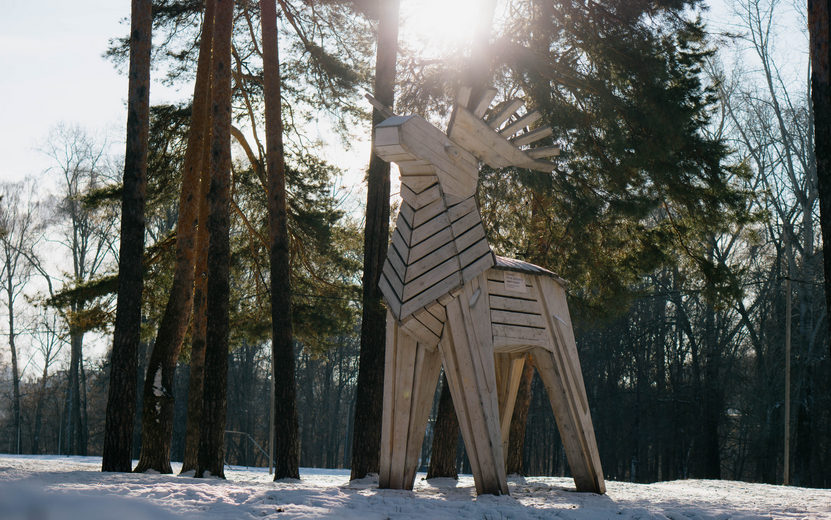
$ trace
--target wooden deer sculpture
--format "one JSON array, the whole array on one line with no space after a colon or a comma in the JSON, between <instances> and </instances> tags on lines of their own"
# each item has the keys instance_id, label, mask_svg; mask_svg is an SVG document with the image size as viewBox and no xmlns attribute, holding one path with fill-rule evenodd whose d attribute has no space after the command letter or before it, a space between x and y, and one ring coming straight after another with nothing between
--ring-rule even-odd
<instances>
[{"instance_id":1,"label":"wooden deer sculpture","mask_svg":"<svg viewBox=\"0 0 831 520\"><path fill-rule=\"evenodd\" d=\"M554 164L540 160L558 153L556 146L526 150L522 148L551 134L550 127L524 131L541 117L537 112L516 115L523 102L516 100L503 103L485 120L481 119L496 94L492 88L473 110L465 108L470 90L462 90L446 134L419 116L396 116L373 99L369 100L390 117L375 127L375 151L381 158L399 165L402 203L379 284L388 308L383 415L379 483L382 488L412 489L419 456L440 369L444 367L478 493L508 494L504 457L509 428L526 353L530 352L548 393L577 490L605 493L605 486L562 280L546 269L524 262L495 256L490 248L475 199L480 159L492 167L516 166L551 172Z\"/></svg>"}]
</instances>

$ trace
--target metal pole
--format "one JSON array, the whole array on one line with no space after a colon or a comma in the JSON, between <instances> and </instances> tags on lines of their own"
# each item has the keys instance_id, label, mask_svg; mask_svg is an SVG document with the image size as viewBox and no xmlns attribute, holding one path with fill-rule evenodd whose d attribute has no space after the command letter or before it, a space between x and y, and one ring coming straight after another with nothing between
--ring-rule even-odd
<instances>
[{"instance_id":1,"label":"metal pole","mask_svg":"<svg viewBox=\"0 0 831 520\"><path fill-rule=\"evenodd\" d=\"M783 482L785 486L790 484L790 421L790 394L791 334L792 308L791 293L790 265L786 281L786 309L785 332L785 393L784 416L784 473Z\"/></svg>"}]
</instances>

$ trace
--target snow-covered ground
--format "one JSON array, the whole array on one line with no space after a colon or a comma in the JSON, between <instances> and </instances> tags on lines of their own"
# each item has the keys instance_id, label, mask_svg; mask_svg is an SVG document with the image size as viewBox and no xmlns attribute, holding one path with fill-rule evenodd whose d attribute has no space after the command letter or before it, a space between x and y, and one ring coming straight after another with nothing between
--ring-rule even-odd
<instances>
[{"instance_id":1,"label":"snow-covered ground","mask_svg":"<svg viewBox=\"0 0 831 520\"><path fill-rule=\"evenodd\" d=\"M487 520L559 518L566 519L762 519L831 518L831 491L724 481L688 480L645 485L607 481L608 494L602 496L574 492L571 479L550 477L510 478L510 496L475 496L472 477L426 480L419 474L414 491L380 490L372 479L349 483L347 470L301 469L302 480L273 482L265 469L232 468L226 471L227 480L189 478L170 475L100 473L100 457L21 456L0 455L0 520L154 520L196 518L203 520L264 518L271 519L301 518L374 519L470 519Z\"/></svg>"}]
</instances>

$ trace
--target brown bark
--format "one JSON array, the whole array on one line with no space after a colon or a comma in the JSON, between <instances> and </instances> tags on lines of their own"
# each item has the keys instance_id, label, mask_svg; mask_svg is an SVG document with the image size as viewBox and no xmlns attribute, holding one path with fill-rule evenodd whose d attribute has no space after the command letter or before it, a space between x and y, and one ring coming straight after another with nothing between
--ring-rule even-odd
<instances>
[{"instance_id":1,"label":"brown bark","mask_svg":"<svg viewBox=\"0 0 831 520\"><path fill-rule=\"evenodd\" d=\"M430 463L427 474L427 479L442 477L458 479L458 474L456 463L456 457L460 432L459 425L446 376L443 375L431 452Z\"/></svg>"},{"instance_id":2,"label":"brown bark","mask_svg":"<svg viewBox=\"0 0 831 520\"><path fill-rule=\"evenodd\" d=\"M67 405L68 409L67 424L67 453L74 455L86 455L86 444L85 426L82 419L81 404L81 379L80 375L82 359L83 333L77 329L76 325L70 324L70 367L68 377L68 394Z\"/></svg>"},{"instance_id":3,"label":"brown bark","mask_svg":"<svg viewBox=\"0 0 831 520\"><path fill-rule=\"evenodd\" d=\"M367 175L367 198L364 243L364 271L363 276L361 341L354 424L351 469L351 479L363 478L369 473L378 473L380 465L380 440L382 408L386 318L386 312L382 304L378 282L387 251L389 232L390 165L372 152ZM394 99L395 67L397 53L399 0L388 0L380 3L374 97L387 106L392 108ZM372 123L373 127L384 120L380 112L374 109Z\"/></svg>"},{"instance_id":4,"label":"brown bark","mask_svg":"<svg viewBox=\"0 0 831 520\"><path fill-rule=\"evenodd\" d=\"M185 154L177 224L176 257L173 281L169 297L157 334L146 372L143 394L142 435L142 451L136 471L143 472L151 469L163 473L171 473L169 458L172 436L174 401L173 390L174 372L192 310L195 263L196 234L199 223L200 191L199 187L203 168L203 152L207 130L211 59L212 29L214 2L206 2L193 102L188 144Z\"/></svg>"},{"instance_id":5,"label":"brown bark","mask_svg":"<svg viewBox=\"0 0 831 520\"><path fill-rule=\"evenodd\" d=\"M274 380L275 404L274 414L275 468L274 479L299 478L298 422L296 404L295 367L291 313L291 296L289 250L289 238L287 224L285 167L282 135L281 90L275 0L260 0L261 13L265 109L267 194L268 198L269 244L272 332L272 372Z\"/></svg>"},{"instance_id":6,"label":"brown bark","mask_svg":"<svg viewBox=\"0 0 831 520\"><path fill-rule=\"evenodd\" d=\"M212 133L210 141L210 165L211 179L208 196L210 210L207 225L209 233L208 275L206 308L207 326L202 422L203 427L200 437L198 464L196 476L201 477L209 475L224 478L224 431L226 420L229 325L230 255L229 229L230 223L230 173L231 161L230 138L231 114L231 41L234 0L217 0L214 22L211 95L211 105Z\"/></svg>"},{"instance_id":7,"label":"brown bark","mask_svg":"<svg viewBox=\"0 0 831 520\"><path fill-rule=\"evenodd\" d=\"M820 224L824 245L831 244L831 44L829 40L831 29L831 0L808 0L808 22L810 39L811 81L811 91L813 107L816 164L820 209ZM831 255L825 250L824 259L825 291L827 308L831 310ZM829 338L831 338L831 320L827 320L829 328ZM831 353L831 342L829 348Z\"/></svg>"},{"instance_id":8,"label":"brown bark","mask_svg":"<svg viewBox=\"0 0 831 520\"><path fill-rule=\"evenodd\" d=\"M152 0L132 0L131 15L130 61L125 163L123 179L117 308L111 362L103 448L102 471L114 471L129 472L133 466L131 449L136 401L136 386L137 350L140 339L141 301L143 286L144 213L147 178L147 162L149 122L150 59L152 27Z\"/></svg>"},{"instance_id":9,"label":"brown bark","mask_svg":"<svg viewBox=\"0 0 831 520\"><path fill-rule=\"evenodd\" d=\"M17 353L17 349L15 344L14 301L11 276L8 276L7 281L8 310L9 344L11 355L13 383L13 419L14 435L16 440L14 452L19 454L21 441L20 436L21 421L20 402L20 382ZM6 272L12 272L8 260Z\"/></svg>"},{"instance_id":10,"label":"brown bark","mask_svg":"<svg viewBox=\"0 0 831 520\"><path fill-rule=\"evenodd\" d=\"M523 470L523 455L525 434L532 393L532 384L534 372L533 359L531 355L527 355L521 378L509 432L508 450L506 464L506 471L507 475L516 474L525 474Z\"/></svg>"},{"instance_id":11,"label":"brown bark","mask_svg":"<svg viewBox=\"0 0 831 520\"><path fill-rule=\"evenodd\" d=\"M202 400L204 388L205 354L207 319L206 313L209 237L207 225L200 225L197 234L197 255L195 277L190 364L185 446L182 470L182 474L197 469L202 410ZM200 223L207 223L209 208L207 195L210 182L210 171L204 167L200 187L200 202L199 219ZM208 165L208 147L204 146L203 164ZM210 132L206 139L210 139ZM211 126L209 121L208 130Z\"/></svg>"}]
</instances>

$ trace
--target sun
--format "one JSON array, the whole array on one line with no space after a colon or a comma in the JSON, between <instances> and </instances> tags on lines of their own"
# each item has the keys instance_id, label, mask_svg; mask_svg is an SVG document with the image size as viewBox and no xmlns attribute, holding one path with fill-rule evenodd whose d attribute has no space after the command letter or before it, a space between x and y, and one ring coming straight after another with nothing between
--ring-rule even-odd
<instances>
[{"instance_id":1,"label":"sun","mask_svg":"<svg viewBox=\"0 0 831 520\"><path fill-rule=\"evenodd\" d=\"M471 44L478 14L477 10L481 4L481 0L408 0L401 3L401 21L400 38L408 46L421 51L427 55L439 54L450 51L464 49Z\"/></svg>"}]
</instances>

